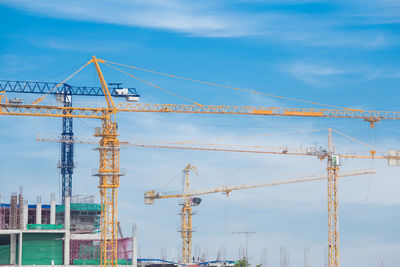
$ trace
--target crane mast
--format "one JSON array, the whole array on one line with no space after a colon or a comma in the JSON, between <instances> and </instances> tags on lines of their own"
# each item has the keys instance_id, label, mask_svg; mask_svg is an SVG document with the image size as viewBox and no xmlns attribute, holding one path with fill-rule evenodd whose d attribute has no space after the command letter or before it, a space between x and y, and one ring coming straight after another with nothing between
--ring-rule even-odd
<instances>
[{"instance_id":1,"label":"crane mast","mask_svg":"<svg viewBox=\"0 0 400 267\"><path fill-rule=\"evenodd\" d=\"M62 188L62 202L64 202L66 197L72 197L72 180L73 170L75 166L74 161L74 144L71 142L61 143L61 158L60 162L58 166L60 169L62 179L61 184ZM62 117L62 131L61 135L65 138L73 138L74 135L73 130L73 117ZM72 96L70 88L66 86L64 91L62 95L62 100L64 107L72 107ZM62 113L66 114L65 109Z\"/></svg>"},{"instance_id":2,"label":"crane mast","mask_svg":"<svg viewBox=\"0 0 400 267\"><path fill-rule=\"evenodd\" d=\"M115 106L95 56L93 56L92 60L95 66L101 83L108 107L105 111L105 117L102 121L102 127L96 131L95 136L101 138L99 146L100 157L98 173L96 174L99 178L99 186L101 198L101 266L108 266L106 265L116 266L118 258L118 227L117 212L118 188L120 184L120 155L120 146L117 133L116 112Z\"/></svg>"},{"instance_id":3,"label":"crane mast","mask_svg":"<svg viewBox=\"0 0 400 267\"><path fill-rule=\"evenodd\" d=\"M190 181L189 174L191 171L197 173L197 169L193 165L189 164L183 169L184 180L183 201L181 211L181 231L180 229L182 240L182 261L185 265L191 262L192 248L192 235L193 231L192 226L192 207L191 200L189 196L190 192Z\"/></svg>"},{"instance_id":4,"label":"crane mast","mask_svg":"<svg viewBox=\"0 0 400 267\"><path fill-rule=\"evenodd\" d=\"M339 156L334 154L335 151L333 142L332 137L331 129L329 129L328 142L327 170L328 180L327 178L328 208L328 262L330 267L340 267L339 256L339 209L338 186L339 160Z\"/></svg>"}]
</instances>

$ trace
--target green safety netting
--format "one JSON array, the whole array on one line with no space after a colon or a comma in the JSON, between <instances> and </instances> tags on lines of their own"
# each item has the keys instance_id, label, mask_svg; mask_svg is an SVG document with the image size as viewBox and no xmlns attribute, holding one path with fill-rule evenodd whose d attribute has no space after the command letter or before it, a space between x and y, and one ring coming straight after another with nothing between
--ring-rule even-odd
<instances>
[{"instance_id":1,"label":"green safety netting","mask_svg":"<svg viewBox=\"0 0 400 267\"><path fill-rule=\"evenodd\" d=\"M38 234L28 234L24 233L23 235L22 252L22 264L25 265L63 265L63 234L53 234L48 233Z\"/></svg>"},{"instance_id":2,"label":"green safety netting","mask_svg":"<svg viewBox=\"0 0 400 267\"><path fill-rule=\"evenodd\" d=\"M81 245L79 251L79 258L90 259L99 259L100 257L100 248L99 246L87 245Z\"/></svg>"},{"instance_id":3,"label":"green safety netting","mask_svg":"<svg viewBox=\"0 0 400 267\"><path fill-rule=\"evenodd\" d=\"M73 262L74 265L99 265L101 264L100 259L95 260L91 259L75 259ZM130 260L124 259L118 259L117 262L118 265L129 265L131 264Z\"/></svg>"},{"instance_id":4,"label":"green safety netting","mask_svg":"<svg viewBox=\"0 0 400 267\"><path fill-rule=\"evenodd\" d=\"M32 230L56 230L63 229L64 227L64 225L60 224L28 224L27 227L27 229Z\"/></svg>"},{"instance_id":5,"label":"green safety netting","mask_svg":"<svg viewBox=\"0 0 400 267\"><path fill-rule=\"evenodd\" d=\"M10 262L10 245L0 245L0 264L9 264Z\"/></svg>"},{"instance_id":6,"label":"green safety netting","mask_svg":"<svg viewBox=\"0 0 400 267\"><path fill-rule=\"evenodd\" d=\"M100 204L90 203L71 203L70 208L71 211L93 211L100 212L101 210L101 206ZM60 213L65 211L65 205L58 205L56 208L56 213Z\"/></svg>"}]
</instances>

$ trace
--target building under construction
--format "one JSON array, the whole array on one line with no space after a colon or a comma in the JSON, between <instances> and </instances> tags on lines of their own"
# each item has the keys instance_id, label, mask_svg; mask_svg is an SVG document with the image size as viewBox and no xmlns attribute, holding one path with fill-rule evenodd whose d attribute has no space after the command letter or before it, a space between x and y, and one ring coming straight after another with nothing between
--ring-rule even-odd
<instances>
[{"instance_id":1,"label":"building under construction","mask_svg":"<svg viewBox=\"0 0 400 267\"><path fill-rule=\"evenodd\" d=\"M94 197L66 197L65 203L57 206L53 194L49 203L42 203L41 198L37 197L36 204L28 205L20 190L19 194L11 193L10 203L0 203L0 265L100 265L100 223L101 205L94 203ZM131 237L119 237L118 242L118 265L136 265L136 260L132 260L134 258L133 248L136 239L133 234Z\"/></svg>"}]
</instances>

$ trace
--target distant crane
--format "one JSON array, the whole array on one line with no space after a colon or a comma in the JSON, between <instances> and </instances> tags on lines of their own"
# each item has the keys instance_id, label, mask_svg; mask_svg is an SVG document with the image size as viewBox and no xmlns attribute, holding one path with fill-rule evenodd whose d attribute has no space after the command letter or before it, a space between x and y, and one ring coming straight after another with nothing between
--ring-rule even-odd
<instances>
[{"instance_id":1,"label":"distant crane","mask_svg":"<svg viewBox=\"0 0 400 267\"><path fill-rule=\"evenodd\" d=\"M55 99L65 107L72 107L72 96L104 96L103 88L99 87L75 86L64 83L28 81L18 81L0 80L0 90L8 93L27 94L40 94L42 95L49 92L57 97ZM61 157L58 163L62 179L62 204L64 201L66 196L72 197L72 181L73 169L75 168L74 157L74 142L62 142L60 146L61 154L60 152ZM126 101L138 101L140 96L137 93L136 88L121 88L122 83L107 83L111 86L110 91L111 96L118 97L125 97ZM61 136L66 139L73 139L74 135L73 130L73 117L62 117L62 131ZM23 99L17 97L8 100L9 103L18 104L23 104Z\"/></svg>"},{"instance_id":2,"label":"distant crane","mask_svg":"<svg viewBox=\"0 0 400 267\"><path fill-rule=\"evenodd\" d=\"M197 170L193 165L189 164L183 169L184 179L184 186L182 194L168 194L157 192L154 190L146 191L144 195L145 199L145 204L154 204L155 199L178 198L182 198L181 219L181 229L180 229L182 241L182 257L183 263L187 264L191 262L192 236L193 229L192 228L192 206L197 206L201 203L201 199L193 196L217 193L219 192L224 193L228 196L233 191L247 189L264 187L295 183L323 180L327 179L327 177L321 176L302 177L284 180L274 180L273 182L252 184L244 184L228 186L222 186L211 189L196 191L190 191L190 184L189 173L194 171L197 175ZM341 174L340 177L343 177L359 175L375 173L373 170L365 170L361 171L354 171ZM247 248L246 250L246 258L247 256Z\"/></svg>"}]
</instances>

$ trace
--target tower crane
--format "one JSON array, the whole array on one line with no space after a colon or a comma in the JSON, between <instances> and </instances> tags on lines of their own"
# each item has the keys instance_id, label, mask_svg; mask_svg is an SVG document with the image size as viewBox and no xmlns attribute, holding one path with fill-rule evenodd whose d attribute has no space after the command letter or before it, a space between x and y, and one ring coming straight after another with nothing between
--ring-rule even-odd
<instances>
[{"instance_id":1,"label":"tower crane","mask_svg":"<svg viewBox=\"0 0 400 267\"><path fill-rule=\"evenodd\" d=\"M105 96L101 87L74 86L64 83L28 81L20 81L0 80L0 91L3 91L7 93L28 94L38 94L42 95L48 92L51 94L56 96L57 102L61 103L64 107L72 107L72 96ZM62 142L60 145L60 160L58 164L60 171L62 180L61 184L62 202L64 202L66 196L72 197L72 177L75 166L74 159L74 143L70 142ZM120 83L109 83L111 96L116 97L123 97L128 101L136 101L140 98L135 88L122 88ZM73 138L73 117L62 117L62 131L61 136L66 139ZM8 103L19 104L23 104L23 99L17 97L9 100Z\"/></svg>"},{"instance_id":2,"label":"tower crane","mask_svg":"<svg viewBox=\"0 0 400 267\"><path fill-rule=\"evenodd\" d=\"M197 150L220 151L244 152L274 154L297 155L311 156L315 156L322 160L327 159L327 189L328 197L327 201L328 211L328 259L330 267L339 267L339 216L338 177L340 162L340 158L352 158L375 159L388 159L389 165L399 165L400 154L394 151L390 151L382 155L376 155L376 150L371 150L369 155L360 155L336 154L335 148L332 137L332 129L329 128L328 141L328 149L313 150L313 149L302 151L301 149L289 150L283 147L274 149L268 148L266 149L258 146L245 149L242 147L226 146L222 149L220 145L194 144L177 143L173 144L169 143L149 144L127 144L132 146L145 147L174 148L179 149L192 149ZM398 163L390 164L390 161Z\"/></svg>"},{"instance_id":3,"label":"tower crane","mask_svg":"<svg viewBox=\"0 0 400 267\"><path fill-rule=\"evenodd\" d=\"M254 146L233 145L213 144L206 144L195 142L173 142L151 141L127 141L121 145L126 146L156 148L178 149L191 150L214 151L222 151L248 153L269 154L294 155L301 156L309 156L316 157L322 160L327 159L327 176L333 178L328 180L328 224L329 258L332 263L338 260L339 252L338 248L339 244L338 209L339 205L338 200L338 182L337 175L339 171L340 161L341 158L381 159L386 159L389 161L398 161L400 157L393 151L377 153L375 150L370 150L369 154L357 154L345 153L339 154L335 153L332 135L333 131L343 134L328 127L328 149L320 148L290 148L282 146L278 147ZM65 142L64 137L50 136L42 136L37 138L38 141L44 141ZM96 144L96 140L88 138L83 138L77 137L72 141L77 143Z\"/></svg>"},{"instance_id":4,"label":"tower crane","mask_svg":"<svg viewBox=\"0 0 400 267\"><path fill-rule=\"evenodd\" d=\"M154 204L155 199L182 198L182 206L180 215L181 217L181 227L180 231L182 240L182 259L184 264L191 263L192 235L193 230L192 225L192 206L197 206L201 203L201 199L196 197L201 195L217 193L224 193L229 197L230 193L234 191L247 189L273 186L314 181L323 180L327 179L327 177L321 176L315 176L301 177L283 180L274 180L273 182L261 183L243 184L227 186L223 185L215 188L195 191L190 190L190 182L189 173L193 172L197 174L197 169L193 165L189 164L183 169L184 181L184 185L182 194L172 194L156 192L156 190L146 191L144 195L145 199L145 204ZM339 177L344 177L376 173L372 170L363 170L361 171L353 171L341 174Z\"/></svg>"},{"instance_id":5,"label":"tower crane","mask_svg":"<svg viewBox=\"0 0 400 267\"><path fill-rule=\"evenodd\" d=\"M63 83L87 66L93 63L96 69L107 105L106 107L91 107L85 106L73 107L39 104L50 92L46 93L31 104L20 104L5 102L6 98L3 91L0 92L0 115L5 116L59 117L64 118L87 118L98 119L102 121L102 127L97 130L95 136L101 137L99 144L100 159L98 172L102 211L101 212L101 266L111 265L116 267L117 261L117 190L121 173L119 167L119 149L120 145L117 132L116 114L120 112L142 112L175 113L223 114L277 116L360 119L370 122L372 127L380 120L400 120L400 111L373 111L344 108L327 108L323 109L299 108L261 107L243 106L209 105L193 104L195 105L173 104L120 103L115 105L98 63L110 65L115 63L94 57L67 79ZM337 257L329 260L329 267L339 267L339 261ZM330 184L334 181L334 176L327 177ZM329 244L329 249L333 251L333 247L337 247L336 244ZM337 220L337 212L328 211L333 213ZM337 195L337 191L331 193Z\"/></svg>"}]
</instances>

